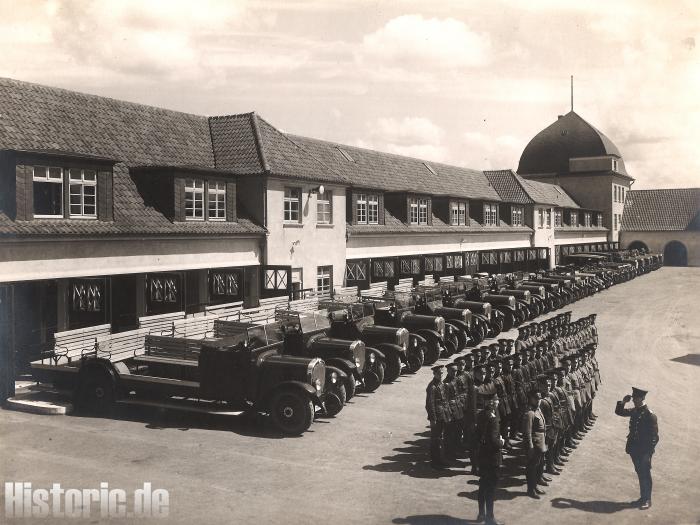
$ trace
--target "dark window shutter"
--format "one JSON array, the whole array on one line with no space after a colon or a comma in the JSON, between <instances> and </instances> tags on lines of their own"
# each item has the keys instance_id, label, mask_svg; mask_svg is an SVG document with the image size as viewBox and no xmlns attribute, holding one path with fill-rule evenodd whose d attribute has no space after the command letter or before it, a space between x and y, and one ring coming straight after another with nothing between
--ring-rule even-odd
<instances>
[{"instance_id":1,"label":"dark window shutter","mask_svg":"<svg viewBox=\"0 0 700 525\"><path fill-rule=\"evenodd\" d=\"M384 195L382 194L378 194L378 221L380 225L384 225L385 223L385 214L384 199Z\"/></svg>"},{"instance_id":2,"label":"dark window shutter","mask_svg":"<svg viewBox=\"0 0 700 525\"><path fill-rule=\"evenodd\" d=\"M410 202L411 196L406 194L405 199L405 223L410 225L411 218L410 213Z\"/></svg>"},{"instance_id":3,"label":"dark window shutter","mask_svg":"<svg viewBox=\"0 0 700 525\"><path fill-rule=\"evenodd\" d=\"M233 222L237 221L236 189L236 182L226 182L226 221Z\"/></svg>"},{"instance_id":4,"label":"dark window shutter","mask_svg":"<svg viewBox=\"0 0 700 525\"><path fill-rule=\"evenodd\" d=\"M427 200L427 223L428 225L432 225L432 198L428 197Z\"/></svg>"},{"instance_id":5,"label":"dark window shutter","mask_svg":"<svg viewBox=\"0 0 700 525\"><path fill-rule=\"evenodd\" d=\"M181 177L175 177L173 180L174 187L173 196L173 221L185 221L185 212L184 191L185 179Z\"/></svg>"},{"instance_id":6,"label":"dark window shutter","mask_svg":"<svg viewBox=\"0 0 700 525\"><path fill-rule=\"evenodd\" d=\"M15 169L16 177L16 220L30 220L33 216L33 193L32 170L24 165L16 165Z\"/></svg>"},{"instance_id":7,"label":"dark window shutter","mask_svg":"<svg viewBox=\"0 0 700 525\"><path fill-rule=\"evenodd\" d=\"M102 221L113 221L113 174L109 171L100 171L98 174L97 184L98 204L98 219Z\"/></svg>"}]
</instances>

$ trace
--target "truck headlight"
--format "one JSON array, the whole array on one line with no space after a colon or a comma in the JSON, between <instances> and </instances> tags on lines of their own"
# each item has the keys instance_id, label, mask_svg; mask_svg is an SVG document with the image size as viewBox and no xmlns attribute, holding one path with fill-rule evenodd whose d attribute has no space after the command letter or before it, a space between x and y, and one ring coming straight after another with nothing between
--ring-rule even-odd
<instances>
[{"instance_id":1,"label":"truck headlight","mask_svg":"<svg viewBox=\"0 0 700 525\"><path fill-rule=\"evenodd\" d=\"M332 383L337 383L338 379L338 375L336 372L332 372L330 378Z\"/></svg>"},{"instance_id":2,"label":"truck headlight","mask_svg":"<svg viewBox=\"0 0 700 525\"><path fill-rule=\"evenodd\" d=\"M368 358L370 363L374 364L376 360L376 356L374 352L370 352Z\"/></svg>"},{"instance_id":3,"label":"truck headlight","mask_svg":"<svg viewBox=\"0 0 700 525\"><path fill-rule=\"evenodd\" d=\"M355 359L354 359L356 367L359 369L361 368L361 364L359 358L355 357Z\"/></svg>"},{"instance_id":4,"label":"truck headlight","mask_svg":"<svg viewBox=\"0 0 700 525\"><path fill-rule=\"evenodd\" d=\"M322 388L322 384L320 379L316 379L314 382L315 390L316 388L317 392L320 392ZM335 374L334 372L333 374ZM336 375L337 377L337 374Z\"/></svg>"}]
</instances>

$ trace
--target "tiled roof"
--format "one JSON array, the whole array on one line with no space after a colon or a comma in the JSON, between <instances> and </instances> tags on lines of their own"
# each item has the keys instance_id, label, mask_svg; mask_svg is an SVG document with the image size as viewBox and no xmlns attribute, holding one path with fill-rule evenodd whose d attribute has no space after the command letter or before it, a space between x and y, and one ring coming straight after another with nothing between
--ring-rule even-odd
<instances>
[{"instance_id":1,"label":"tiled roof","mask_svg":"<svg viewBox=\"0 0 700 525\"><path fill-rule=\"evenodd\" d=\"M618 149L609 138L573 111L571 111L541 131L527 144L521 156L517 173L524 174L565 173L569 172L569 159L581 157L594 157L611 155L618 158L618 172L626 175L623 159Z\"/></svg>"},{"instance_id":2,"label":"tiled roof","mask_svg":"<svg viewBox=\"0 0 700 525\"><path fill-rule=\"evenodd\" d=\"M371 188L386 191L405 191L485 200L500 201L502 200L481 171L474 170L398 155L294 135L286 135L292 140L332 169L343 175L353 186ZM342 151L346 152L352 160L347 159Z\"/></svg>"},{"instance_id":3,"label":"tiled roof","mask_svg":"<svg viewBox=\"0 0 700 525\"><path fill-rule=\"evenodd\" d=\"M568 208L579 208L578 204L560 186L543 182L527 180L510 170L484 171L488 179L504 201L520 204L529 204L536 203Z\"/></svg>"},{"instance_id":4,"label":"tiled roof","mask_svg":"<svg viewBox=\"0 0 700 525\"><path fill-rule=\"evenodd\" d=\"M208 221L172 222L159 211L145 204L125 165L117 164L114 168L114 221L62 219L33 219L29 221L13 221L0 209L0 236L6 237L39 236L147 235L177 234L182 235L214 235L245 234L262 235L265 230L244 216L240 216L241 212L240 208L237 222L218 222Z\"/></svg>"},{"instance_id":5,"label":"tiled roof","mask_svg":"<svg viewBox=\"0 0 700 525\"><path fill-rule=\"evenodd\" d=\"M207 117L173 111L4 78L0 78L0 149L35 150L49 149L110 158L122 161L129 165L138 164L164 164L215 167Z\"/></svg>"},{"instance_id":6,"label":"tiled roof","mask_svg":"<svg viewBox=\"0 0 700 525\"><path fill-rule=\"evenodd\" d=\"M676 231L700 229L700 188L685 188L681 189L631 190L627 194L622 218L621 229L625 231Z\"/></svg>"},{"instance_id":7,"label":"tiled roof","mask_svg":"<svg viewBox=\"0 0 700 525\"><path fill-rule=\"evenodd\" d=\"M513 233L524 232L531 233L532 229L526 226L516 227L511 226L502 221L499 226L484 226L470 218L470 224L465 226L457 226L449 225L433 214L432 219L432 225L410 225L403 222L392 214L388 209L385 209L385 225L354 225L348 224L347 228L349 235L376 234L411 233L429 233L433 234L442 233Z\"/></svg>"},{"instance_id":8,"label":"tiled roof","mask_svg":"<svg viewBox=\"0 0 700 525\"><path fill-rule=\"evenodd\" d=\"M517 180L514 173L510 170L499 170L497 171L486 171L484 172L493 187L504 201L519 204L532 204L534 201L528 195L521 184Z\"/></svg>"},{"instance_id":9,"label":"tiled roof","mask_svg":"<svg viewBox=\"0 0 700 525\"><path fill-rule=\"evenodd\" d=\"M259 174L265 171L258 147L259 137L254 126L254 113L209 118L209 122L216 166L221 169L227 169L243 174Z\"/></svg>"}]
</instances>

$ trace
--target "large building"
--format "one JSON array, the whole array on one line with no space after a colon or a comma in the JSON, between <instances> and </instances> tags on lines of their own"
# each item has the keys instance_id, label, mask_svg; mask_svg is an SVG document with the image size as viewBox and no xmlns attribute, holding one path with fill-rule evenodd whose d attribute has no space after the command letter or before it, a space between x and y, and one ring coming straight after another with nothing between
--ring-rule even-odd
<instances>
[{"instance_id":1,"label":"large building","mask_svg":"<svg viewBox=\"0 0 700 525\"><path fill-rule=\"evenodd\" d=\"M28 363L52 342L54 332L108 323L113 333L137 327L139 317L171 312L199 313L208 305L240 301L250 308L267 296L325 293L344 285L367 287L371 282L467 274L550 268L565 254L616 248L625 196L633 179L626 173L622 156L609 139L572 112L538 134L524 150L518 173L508 170L486 172L283 133L255 113L210 117L183 113L7 79L0 79L0 329L0 363L6 381L28 370Z\"/></svg>"}]
</instances>

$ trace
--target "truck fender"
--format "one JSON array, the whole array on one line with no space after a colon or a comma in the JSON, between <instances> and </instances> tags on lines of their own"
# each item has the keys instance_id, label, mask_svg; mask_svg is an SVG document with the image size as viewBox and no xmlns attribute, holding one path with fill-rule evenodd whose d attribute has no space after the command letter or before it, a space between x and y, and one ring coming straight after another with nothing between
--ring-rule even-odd
<instances>
[{"instance_id":1,"label":"truck fender","mask_svg":"<svg viewBox=\"0 0 700 525\"><path fill-rule=\"evenodd\" d=\"M376 348L383 353L385 357L384 360L386 360L386 356L397 354L402 362L406 362L406 356L404 351L402 347L395 344L389 343L380 343Z\"/></svg>"},{"instance_id":2,"label":"truck fender","mask_svg":"<svg viewBox=\"0 0 700 525\"><path fill-rule=\"evenodd\" d=\"M424 338L428 342L433 342L437 343L441 345L442 343L442 339L441 335L437 331L429 329L418 329L415 333L420 336Z\"/></svg>"},{"instance_id":3,"label":"truck fender","mask_svg":"<svg viewBox=\"0 0 700 525\"><path fill-rule=\"evenodd\" d=\"M461 330L468 334L470 330L470 329L467 323L462 320L456 319L449 319L451 320L446 319L444 323L449 324L456 328L456 329Z\"/></svg>"},{"instance_id":4,"label":"truck fender","mask_svg":"<svg viewBox=\"0 0 700 525\"><path fill-rule=\"evenodd\" d=\"M333 358L325 360L327 372L330 371L335 371L338 375L340 379L344 380L350 376L358 378L359 374L355 363L343 358Z\"/></svg>"},{"instance_id":5,"label":"truck fender","mask_svg":"<svg viewBox=\"0 0 700 525\"><path fill-rule=\"evenodd\" d=\"M269 403L274 393L287 388L296 390L307 395L312 402L317 406L322 407L321 400L314 387L304 382L293 380L288 380L279 383L273 388L266 392L261 404L264 411L268 411L269 407Z\"/></svg>"},{"instance_id":6,"label":"truck fender","mask_svg":"<svg viewBox=\"0 0 700 525\"><path fill-rule=\"evenodd\" d=\"M368 352L373 352L375 355L377 360L384 363L386 360L386 355L376 347L366 347L366 354L370 353Z\"/></svg>"}]
</instances>

